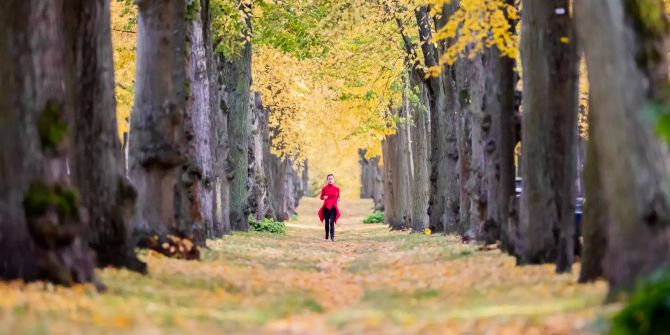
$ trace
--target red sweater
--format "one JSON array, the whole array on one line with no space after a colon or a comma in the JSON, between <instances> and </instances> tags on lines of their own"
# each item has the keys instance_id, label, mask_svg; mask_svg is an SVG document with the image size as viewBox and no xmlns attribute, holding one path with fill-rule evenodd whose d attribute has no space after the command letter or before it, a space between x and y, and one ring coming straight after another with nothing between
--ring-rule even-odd
<instances>
[{"instance_id":1,"label":"red sweater","mask_svg":"<svg viewBox=\"0 0 670 335\"><path fill-rule=\"evenodd\" d=\"M336 185L328 184L322 188L322 191L320 197L321 200L324 200L324 202L318 213L318 215L321 221L325 220L323 212L325 208L331 209L334 208L336 209L337 213L335 220L335 224L340 216L340 212L338 206L338 201L340 194L339 188ZM326 197L327 195L327 199L323 199Z\"/></svg>"}]
</instances>

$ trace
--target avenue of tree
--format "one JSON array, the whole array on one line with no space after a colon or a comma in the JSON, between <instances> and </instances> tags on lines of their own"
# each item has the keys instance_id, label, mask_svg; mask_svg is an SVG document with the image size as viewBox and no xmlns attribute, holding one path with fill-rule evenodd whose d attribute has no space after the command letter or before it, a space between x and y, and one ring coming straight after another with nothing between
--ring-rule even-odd
<instances>
[{"instance_id":1,"label":"avenue of tree","mask_svg":"<svg viewBox=\"0 0 670 335\"><path fill-rule=\"evenodd\" d=\"M151 248L170 256L196 260L206 240L249 229L249 219L289 220L301 196L312 193L332 171L348 196L371 197L390 228L459 235L464 242L496 244L521 264L555 263L557 272L571 272L576 252L581 258L581 282L605 277L613 293L631 290L636 281L668 263L670 211L668 153L662 136L668 137L668 38L670 31L664 0L521 0L344 0L253 1L249 0L4 0L0 5L0 199L0 278L47 279L64 285L97 281L95 266L119 266L146 273L146 265L136 257L135 247ZM577 196L586 198L580 237L573 220ZM515 196L515 177L522 179L522 193Z\"/></svg>"}]
</instances>

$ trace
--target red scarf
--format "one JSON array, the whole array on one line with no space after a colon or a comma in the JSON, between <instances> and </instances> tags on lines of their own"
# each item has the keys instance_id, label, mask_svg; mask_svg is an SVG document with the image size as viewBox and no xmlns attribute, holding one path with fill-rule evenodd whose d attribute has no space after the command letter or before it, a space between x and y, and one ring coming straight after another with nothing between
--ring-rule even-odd
<instances>
[{"instance_id":1,"label":"red scarf","mask_svg":"<svg viewBox=\"0 0 670 335\"><path fill-rule=\"evenodd\" d=\"M322 188L322 193L321 191L320 199L325 201L318 212L319 219L323 222L324 218L324 212L323 214L325 208L330 209L335 208L337 213L334 221L336 224L340 216L340 212L338 206L338 201L340 193L339 188L332 184L328 184ZM324 200L325 195L328 198Z\"/></svg>"}]
</instances>

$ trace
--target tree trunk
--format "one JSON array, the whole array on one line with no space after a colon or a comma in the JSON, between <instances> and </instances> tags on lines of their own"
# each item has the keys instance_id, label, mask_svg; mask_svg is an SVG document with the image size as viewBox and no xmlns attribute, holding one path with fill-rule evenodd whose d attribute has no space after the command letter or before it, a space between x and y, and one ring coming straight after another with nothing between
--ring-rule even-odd
<instances>
[{"instance_id":1,"label":"tree trunk","mask_svg":"<svg viewBox=\"0 0 670 335\"><path fill-rule=\"evenodd\" d=\"M384 173L383 168L380 164L380 157L376 157L372 159L375 171L374 185L373 190L373 195L374 209L377 211L384 211Z\"/></svg>"},{"instance_id":2,"label":"tree trunk","mask_svg":"<svg viewBox=\"0 0 670 335\"><path fill-rule=\"evenodd\" d=\"M594 131L595 127L589 127L589 139L587 143L587 159L584 173L587 201L584 205L584 211L581 225L583 238L583 246L581 254L581 270L579 278L579 282L593 281L599 278L603 275L603 261L607 247L607 236L608 212L602 188L597 151L595 143L596 137ZM590 113L590 124L594 124L593 120L594 114Z\"/></svg>"},{"instance_id":3,"label":"tree trunk","mask_svg":"<svg viewBox=\"0 0 670 335\"><path fill-rule=\"evenodd\" d=\"M470 217L469 209L471 208L470 197L468 191L468 181L470 180L471 152L471 115L468 110L469 103L464 100L459 99L461 104L458 109L457 122L457 128L458 154L459 158L458 162L459 174L458 178L459 186L459 200L461 208L459 212L459 218L458 231L460 235L464 235L469 231L470 225ZM468 90L468 88L458 87L458 90L464 94L463 89Z\"/></svg>"},{"instance_id":4,"label":"tree trunk","mask_svg":"<svg viewBox=\"0 0 670 335\"><path fill-rule=\"evenodd\" d=\"M481 55L468 62L467 71L467 78L469 82L468 89L468 104L464 112L469 114L470 130L469 157L467 166L468 172L465 182L466 193L469 198L469 208L463 207L462 212L467 213L467 217L468 225L465 234L472 239L478 236L477 232L485 221L487 200L483 181L485 174L482 125L484 114L483 104L484 102L484 80L485 74Z\"/></svg>"},{"instance_id":5,"label":"tree trunk","mask_svg":"<svg viewBox=\"0 0 670 335\"><path fill-rule=\"evenodd\" d=\"M190 210L192 219L194 223L194 235L198 244L204 245L207 235L214 236L214 190L212 131L212 88L208 66L207 37L209 30L205 25L209 22L205 20L209 12L208 3L198 0L191 5L197 7L198 14L192 17L188 23L187 32L187 42L190 46L186 71L186 76L190 89L186 102L185 121L185 128L187 144L187 160L198 171L197 178L188 191L191 202Z\"/></svg>"},{"instance_id":6,"label":"tree trunk","mask_svg":"<svg viewBox=\"0 0 670 335\"><path fill-rule=\"evenodd\" d=\"M190 239L194 239L194 223L187 192L189 188L198 181L200 171L185 160L185 138L184 125L186 58L185 41L186 23L184 2L176 0L153 1L138 0L138 36L136 89L134 109L131 119L130 146L130 168L129 175L138 192L138 208L134 221L134 227L140 239L146 242L153 235L164 236L168 234Z\"/></svg>"},{"instance_id":7,"label":"tree trunk","mask_svg":"<svg viewBox=\"0 0 670 335\"><path fill-rule=\"evenodd\" d=\"M397 197L397 187L395 184L400 180L397 176L398 163L397 150L397 135L392 135L386 136L382 143L383 162L384 172L384 186L383 199L385 211L384 219L384 223L390 227L401 226L402 222L399 218L399 209L394 202Z\"/></svg>"},{"instance_id":8,"label":"tree trunk","mask_svg":"<svg viewBox=\"0 0 670 335\"><path fill-rule=\"evenodd\" d=\"M146 265L137 258L130 240L132 230L130 221L135 209L136 192L126 179L123 155L117 133L117 123L115 109L113 65L109 2L104 0L66 0L64 5L66 38L73 63L72 90L74 114L72 171L74 181L80 192L82 205L87 209L90 222L87 240L97 254L97 262L99 266L123 266L136 271L146 272Z\"/></svg>"},{"instance_id":9,"label":"tree trunk","mask_svg":"<svg viewBox=\"0 0 670 335\"><path fill-rule=\"evenodd\" d=\"M451 77L451 69L444 68L438 76L429 78L427 82L431 112L430 116L431 132L431 188L429 206L430 226L431 230L447 233L457 232L459 213L459 197L457 177L458 173L457 166L458 154L456 136L456 117L454 102L454 83ZM437 66L439 57L438 51L430 41L432 37L431 25L427 7L422 5L416 12L417 22L421 39L425 63L427 67ZM438 30L455 10L458 3L454 3L444 6L442 13L442 19L437 25Z\"/></svg>"},{"instance_id":10,"label":"tree trunk","mask_svg":"<svg viewBox=\"0 0 670 335\"><path fill-rule=\"evenodd\" d=\"M249 227L246 216L250 213L247 202L249 192L247 179L248 175L248 153L251 119L250 106L249 106L251 78L251 42L246 42L240 57L232 60L227 60L224 67L226 70L223 77L226 82L226 99L228 106L228 134L229 142L228 165L230 180L230 221L232 229L238 231L246 231ZM251 23L250 18L246 18L246 24L250 27Z\"/></svg>"},{"instance_id":11,"label":"tree trunk","mask_svg":"<svg viewBox=\"0 0 670 335\"><path fill-rule=\"evenodd\" d=\"M5 1L0 4L0 77L0 150L0 277L7 279L20 278L26 280L46 279L66 285L96 281L94 253L83 239L86 223L78 202L78 190L70 184L67 171L67 159L71 147L74 112L72 89L73 73L65 45L71 44L65 31L64 2L59 0L49 1L27 0L23 1ZM87 30L82 33L94 35L95 29Z\"/></svg>"},{"instance_id":12,"label":"tree trunk","mask_svg":"<svg viewBox=\"0 0 670 335\"><path fill-rule=\"evenodd\" d=\"M508 243L508 205L514 195L514 156L515 136L513 120L514 116L514 60L501 55L497 47L490 47L483 56L483 62L485 70L483 112L480 123L481 139L480 144L484 160L482 184L484 195L480 209L485 212L484 222L480 222L478 233L479 240L489 244L501 240L504 249ZM510 25L515 27L515 22Z\"/></svg>"},{"instance_id":13,"label":"tree trunk","mask_svg":"<svg viewBox=\"0 0 670 335\"><path fill-rule=\"evenodd\" d=\"M263 153L264 151L263 164L265 176L268 183L267 188L269 208L265 217L271 217L279 221L287 221L295 211L297 205L295 191L294 193L297 176L293 169L290 160L280 158L271 153L271 140L270 135L271 131L265 132L264 139ZM265 120L265 125L267 126L269 110L264 114Z\"/></svg>"},{"instance_id":14,"label":"tree trunk","mask_svg":"<svg viewBox=\"0 0 670 335\"><path fill-rule=\"evenodd\" d=\"M277 218L277 212L283 212L283 194L282 185L284 184L283 179L283 171L281 168L281 160L273 154L271 153L272 143L270 136L272 131L269 127L269 113L272 112L268 109L264 109L261 128L266 128L269 130L262 132L263 136L263 165L264 173L267 183L267 193L269 206L267 212L266 217Z\"/></svg>"},{"instance_id":15,"label":"tree trunk","mask_svg":"<svg viewBox=\"0 0 670 335\"><path fill-rule=\"evenodd\" d=\"M418 93L418 104L410 106L411 147L412 171L411 190L410 195L411 207L410 211L411 215L411 227L413 231L420 232L424 231L429 226L428 205L430 194L430 162L429 158L430 148L430 115L428 97L428 92L422 79L416 71L410 71L409 80L410 88L411 92ZM378 178L376 174L376 162L373 161L372 175L374 179Z\"/></svg>"},{"instance_id":16,"label":"tree trunk","mask_svg":"<svg viewBox=\"0 0 670 335\"><path fill-rule=\"evenodd\" d=\"M535 264L555 261L557 272L570 271L573 262L574 242L574 211L575 143L577 104L578 58L568 0L538 1L526 0L523 4L521 56L524 69L523 80L523 167L522 171L523 185L520 206L520 228L522 232L522 250L519 261L523 264Z\"/></svg>"},{"instance_id":17,"label":"tree trunk","mask_svg":"<svg viewBox=\"0 0 670 335\"><path fill-rule=\"evenodd\" d=\"M209 83L216 83L216 88L213 92L212 110L213 122L213 131L214 169L213 167L215 193L214 197L215 209L213 228L213 236L218 237L232 232L230 220L230 180L233 174L228 165L228 119L229 111L226 100L224 74L225 60L223 54L216 54L213 61L211 77L216 78Z\"/></svg>"},{"instance_id":18,"label":"tree trunk","mask_svg":"<svg viewBox=\"0 0 670 335\"><path fill-rule=\"evenodd\" d=\"M312 196L313 194L309 187L309 163L306 159L302 170L302 184L303 196Z\"/></svg>"},{"instance_id":19,"label":"tree trunk","mask_svg":"<svg viewBox=\"0 0 670 335\"><path fill-rule=\"evenodd\" d=\"M484 93L483 70L481 56L473 59L460 59L452 66L455 77L455 91L453 99L456 103L458 156L458 175L460 207L457 231L460 235L466 235L470 237L476 237L478 229L486 209L486 198L482 194L483 160L481 137L482 108Z\"/></svg>"},{"instance_id":20,"label":"tree trunk","mask_svg":"<svg viewBox=\"0 0 670 335\"><path fill-rule=\"evenodd\" d=\"M300 185L301 183L301 179L298 174L296 170L292 161L288 159L285 162L287 173L286 185L285 187L287 195L287 212L288 216L286 220L290 219L291 215L296 214L296 208L298 207L300 198L302 197Z\"/></svg>"},{"instance_id":21,"label":"tree trunk","mask_svg":"<svg viewBox=\"0 0 670 335\"><path fill-rule=\"evenodd\" d=\"M604 263L604 274L610 284L610 291L612 298L619 290L631 290L638 279L653 272L670 261L668 224L670 220L670 212L667 187L668 175L668 153L654 133L654 127L645 118L644 109L657 104L667 104L665 93L668 83L667 45L668 23L664 13L663 1L657 0L641 2L625 0L600 1L584 0L575 3L580 31L580 36L583 40L590 81L591 113L595 116L593 126L598 169L609 222L607 229L607 247Z\"/></svg>"},{"instance_id":22,"label":"tree trunk","mask_svg":"<svg viewBox=\"0 0 670 335\"><path fill-rule=\"evenodd\" d=\"M264 137L268 135L268 131L267 118L265 114L267 110L263 108L260 93L252 93L252 119L250 143L249 148L249 171L250 191L248 201L250 211L255 220L261 220L266 217L268 217L269 205L267 178L264 171L264 153L263 149L264 141Z\"/></svg>"},{"instance_id":23,"label":"tree trunk","mask_svg":"<svg viewBox=\"0 0 670 335\"><path fill-rule=\"evenodd\" d=\"M358 152L359 156L359 160L361 168L361 184L360 199L367 199L372 198L373 188L374 188L375 168L371 160L365 157L366 151L360 148Z\"/></svg>"},{"instance_id":24,"label":"tree trunk","mask_svg":"<svg viewBox=\"0 0 670 335\"><path fill-rule=\"evenodd\" d=\"M403 193L402 190L408 191L409 183L408 168L404 166L407 162L407 156L403 157L406 143L403 138L407 138L403 134L404 126L397 125L395 134L388 136L382 144L382 149L384 156L384 165L387 170L386 177L386 182L384 189L384 207L386 211L384 217L385 223L392 229L402 229L407 227L409 204L408 193Z\"/></svg>"}]
</instances>

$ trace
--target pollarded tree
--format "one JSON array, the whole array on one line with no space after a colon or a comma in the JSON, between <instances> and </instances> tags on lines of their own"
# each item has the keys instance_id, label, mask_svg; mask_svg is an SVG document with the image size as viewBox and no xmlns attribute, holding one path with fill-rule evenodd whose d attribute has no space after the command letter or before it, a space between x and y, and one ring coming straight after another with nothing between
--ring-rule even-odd
<instances>
[{"instance_id":1,"label":"pollarded tree","mask_svg":"<svg viewBox=\"0 0 670 335\"><path fill-rule=\"evenodd\" d=\"M591 104L590 112L594 117L589 127L593 132L599 179L608 220L604 231L607 243L603 264L604 274L610 284L611 293L632 289L638 279L670 261L668 225L670 221L670 200L666 185L668 180L667 149L659 141L644 112L667 106L668 67L666 51L669 27L661 0L640 1L620 0L607 1L583 0L574 3L580 37L583 42L589 75ZM588 196L595 191L587 184L586 206L590 206Z\"/></svg>"}]
</instances>

